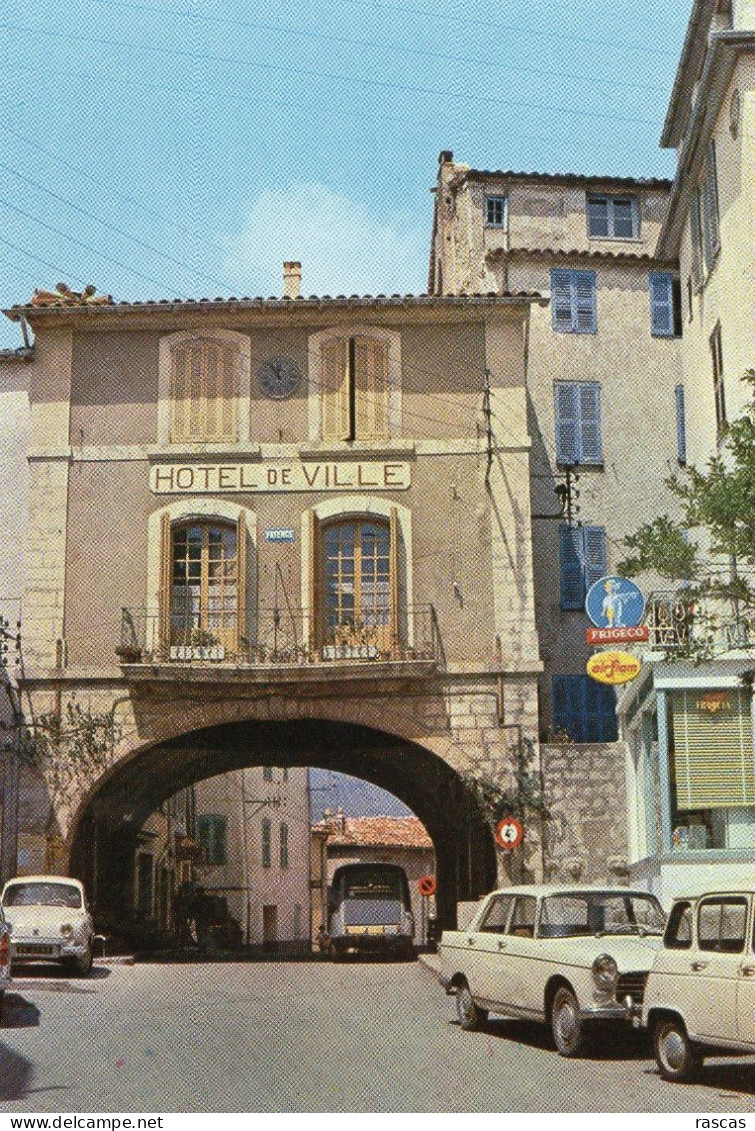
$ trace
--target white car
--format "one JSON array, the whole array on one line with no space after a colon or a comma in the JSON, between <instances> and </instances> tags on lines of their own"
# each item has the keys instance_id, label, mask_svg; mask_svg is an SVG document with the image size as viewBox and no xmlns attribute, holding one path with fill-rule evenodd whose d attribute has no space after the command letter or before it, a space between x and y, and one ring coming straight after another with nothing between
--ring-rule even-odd
<instances>
[{"instance_id":1,"label":"white car","mask_svg":"<svg viewBox=\"0 0 755 1131\"><path fill-rule=\"evenodd\" d=\"M489 1011L549 1023L558 1052L567 1058L582 1053L592 1023L631 1021L639 1012L647 975L664 931L665 915L655 896L631 889L556 885L535 885L499 890L483 899L466 930L444 931L439 950L442 982L448 994L455 994L459 1022L463 1029L475 1029L485 1022Z\"/></svg>"},{"instance_id":2,"label":"white car","mask_svg":"<svg viewBox=\"0 0 755 1131\"><path fill-rule=\"evenodd\" d=\"M652 1032L654 1048L660 1074L667 1080L682 1080L692 1078L701 1068L705 1052L713 1048L755 1052L755 891L718 892L678 899L673 904L661 949L657 953L649 976L643 1010L643 1022Z\"/></svg>"},{"instance_id":3,"label":"white car","mask_svg":"<svg viewBox=\"0 0 755 1131\"><path fill-rule=\"evenodd\" d=\"M49 875L39 875L14 878L6 883L0 897L0 903L9 926L14 960L23 963L35 961L60 962L84 977L92 968L94 926L87 905L83 886L80 881L68 877Z\"/></svg>"}]
</instances>

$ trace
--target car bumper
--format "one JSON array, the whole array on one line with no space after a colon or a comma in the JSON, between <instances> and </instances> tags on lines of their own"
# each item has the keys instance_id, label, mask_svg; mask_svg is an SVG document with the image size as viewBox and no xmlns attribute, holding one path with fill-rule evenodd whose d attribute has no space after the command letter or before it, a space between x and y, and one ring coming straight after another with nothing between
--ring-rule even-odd
<instances>
[{"instance_id":1,"label":"car bumper","mask_svg":"<svg viewBox=\"0 0 755 1131\"><path fill-rule=\"evenodd\" d=\"M21 963L29 961L59 961L80 958L86 954L88 947L86 942L69 942L60 938L21 937L12 939L12 948L14 960Z\"/></svg>"},{"instance_id":2,"label":"car bumper","mask_svg":"<svg viewBox=\"0 0 755 1131\"><path fill-rule=\"evenodd\" d=\"M629 1023L633 1023L642 1016L642 1005L633 1003L631 1000L625 1003L615 1002L604 1004L597 1003L585 1006L580 1009L580 1017L586 1021L625 1021Z\"/></svg>"}]
</instances>

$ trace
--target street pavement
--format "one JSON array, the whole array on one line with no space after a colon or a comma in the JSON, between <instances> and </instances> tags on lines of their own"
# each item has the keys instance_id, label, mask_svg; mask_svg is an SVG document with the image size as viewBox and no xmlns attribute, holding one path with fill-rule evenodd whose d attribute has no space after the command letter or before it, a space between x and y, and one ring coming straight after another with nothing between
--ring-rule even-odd
<instances>
[{"instance_id":1,"label":"street pavement","mask_svg":"<svg viewBox=\"0 0 755 1131\"><path fill-rule=\"evenodd\" d=\"M755 1111L755 1058L707 1060L700 1083L684 1086L668 1084L658 1077L646 1037L631 1032L599 1042L587 1058L569 1062L556 1055L542 1026L494 1017L482 1033L465 1033L455 1023L454 1001L444 995L431 968L419 962L268 962L248 963L177 963L96 966L90 979L69 979L50 970L18 971L0 1035L0 1110L10 1112L506 1112L673 1111L746 1113Z\"/></svg>"}]
</instances>

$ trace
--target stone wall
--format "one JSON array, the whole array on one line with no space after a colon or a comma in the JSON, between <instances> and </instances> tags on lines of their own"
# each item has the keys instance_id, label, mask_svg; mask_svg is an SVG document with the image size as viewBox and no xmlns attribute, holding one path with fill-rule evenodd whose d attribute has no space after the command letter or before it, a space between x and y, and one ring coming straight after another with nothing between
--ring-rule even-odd
<instances>
[{"instance_id":1,"label":"stone wall","mask_svg":"<svg viewBox=\"0 0 755 1131\"><path fill-rule=\"evenodd\" d=\"M628 881L627 803L624 742L608 744L542 744L540 748L548 816L544 825L546 880L556 882L571 881L620 884Z\"/></svg>"}]
</instances>

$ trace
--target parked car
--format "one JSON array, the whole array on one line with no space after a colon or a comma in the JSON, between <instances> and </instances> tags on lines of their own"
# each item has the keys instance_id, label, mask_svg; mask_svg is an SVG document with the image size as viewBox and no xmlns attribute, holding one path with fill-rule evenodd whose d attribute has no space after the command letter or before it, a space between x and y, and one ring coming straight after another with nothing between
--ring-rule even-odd
<instances>
[{"instance_id":1,"label":"parked car","mask_svg":"<svg viewBox=\"0 0 755 1131\"><path fill-rule=\"evenodd\" d=\"M38 961L63 963L81 976L87 975L92 966L94 927L87 905L83 886L80 881L68 877L49 875L16 877L6 883L0 897L0 904L10 929L13 957L22 963Z\"/></svg>"},{"instance_id":2,"label":"parked car","mask_svg":"<svg viewBox=\"0 0 755 1131\"><path fill-rule=\"evenodd\" d=\"M662 945L656 954L647 984L642 1021L651 1030L656 1058L661 1076L669 1080L682 1080L692 1078L701 1068L705 1052L713 1048L738 1050L755 1053L755 891L723 892L719 891L693 897L676 899L672 907Z\"/></svg>"},{"instance_id":3,"label":"parked car","mask_svg":"<svg viewBox=\"0 0 755 1131\"><path fill-rule=\"evenodd\" d=\"M5 993L11 984L12 950L9 927L0 908L0 1017L1 1019L4 1006Z\"/></svg>"},{"instance_id":4,"label":"parked car","mask_svg":"<svg viewBox=\"0 0 755 1131\"><path fill-rule=\"evenodd\" d=\"M549 1023L558 1052L568 1058L582 1053L591 1026L598 1021L625 1022L638 1015L647 976L664 930L665 916L656 898L646 892L627 889L555 885L533 885L496 891L482 900L466 930L444 931L440 946L441 981L449 994L455 994L459 1022L463 1029L475 1029L485 1022L490 1011Z\"/></svg>"}]
</instances>

